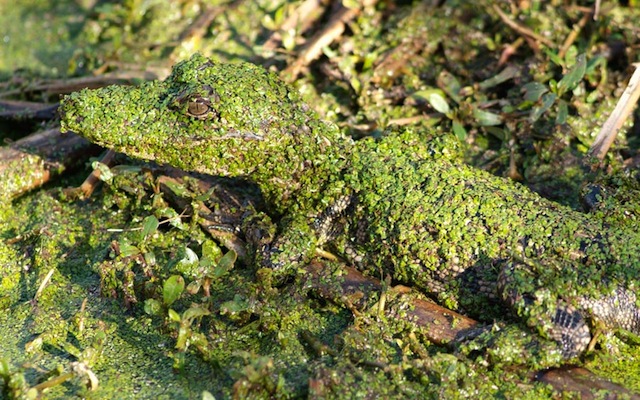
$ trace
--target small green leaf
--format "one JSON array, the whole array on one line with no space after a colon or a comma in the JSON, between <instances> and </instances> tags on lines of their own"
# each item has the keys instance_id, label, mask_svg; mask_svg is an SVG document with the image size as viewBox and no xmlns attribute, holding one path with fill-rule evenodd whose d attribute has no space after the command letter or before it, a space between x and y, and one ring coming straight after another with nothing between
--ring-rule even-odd
<instances>
[{"instance_id":1,"label":"small green leaf","mask_svg":"<svg viewBox=\"0 0 640 400\"><path fill-rule=\"evenodd\" d=\"M188 293L193 295L194 294L198 293L201 287L201 282L197 280L194 280L187 285L186 289Z\"/></svg>"},{"instance_id":2,"label":"small green leaf","mask_svg":"<svg viewBox=\"0 0 640 400\"><path fill-rule=\"evenodd\" d=\"M174 268L183 275L189 277L196 277L199 273L199 259L196 253L188 247L184 246L178 250L175 258L172 262Z\"/></svg>"},{"instance_id":3,"label":"small green leaf","mask_svg":"<svg viewBox=\"0 0 640 400\"><path fill-rule=\"evenodd\" d=\"M379 54L376 52L372 52L365 55L364 60L362 67L362 71L367 71L372 69L375 63L379 58Z\"/></svg>"},{"instance_id":4,"label":"small green leaf","mask_svg":"<svg viewBox=\"0 0 640 400\"><path fill-rule=\"evenodd\" d=\"M191 330L189 324L180 323L178 331L178 335L177 335L175 348L184 351L187 347L189 343L189 339L191 335Z\"/></svg>"},{"instance_id":5,"label":"small green leaf","mask_svg":"<svg viewBox=\"0 0 640 400\"><path fill-rule=\"evenodd\" d=\"M445 70L444 70L437 76L437 86L441 88L447 95L457 103L460 103L461 99L460 93L461 85L458 79L452 74Z\"/></svg>"},{"instance_id":6,"label":"small green leaf","mask_svg":"<svg viewBox=\"0 0 640 400\"><path fill-rule=\"evenodd\" d=\"M158 300L154 299L146 299L144 303L144 311L149 315L158 315L160 314L162 310L162 306L160 302Z\"/></svg>"},{"instance_id":7,"label":"small green leaf","mask_svg":"<svg viewBox=\"0 0 640 400\"><path fill-rule=\"evenodd\" d=\"M362 84L359 78L354 73L354 75L349 81L350 84L355 93L360 93L362 89Z\"/></svg>"},{"instance_id":8,"label":"small green leaf","mask_svg":"<svg viewBox=\"0 0 640 400\"><path fill-rule=\"evenodd\" d=\"M175 310L171 309L169 309L168 312L168 316L170 320L176 322L180 322L181 317L180 316Z\"/></svg>"},{"instance_id":9,"label":"small green leaf","mask_svg":"<svg viewBox=\"0 0 640 400\"><path fill-rule=\"evenodd\" d=\"M8 361L4 358L0 358L0 376L4 377L9 375L10 373L10 369Z\"/></svg>"},{"instance_id":10,"label":"small green leaf","mask_svg":"<svg viewBox=\"0 0 640 400\"><path fill-rule=\"evenodd\" d=\"M96 161L92 163L92 168L98 172L99 172L98 179L104 182L110 182L113 178L113 173L107 165L102 163L98 161Z\"/></svg>"},{"instance_id":11,"label":"small green leaf","mask_svg":"<svg viewBox=\"0 0 640 400\"><path fill-rule=\"evenodd\" d=\"M565 61L565 65L568 67L575 65L577 59L578 53L578 49L575 45L571 45L567 50L565 53L564 59Z\"/></svg>"},{"instance_id":12,"label":"small green leaf","mask_svg":"<svg viewBox=\"0 0 640 400\"><path fill-rule=\"evenodd\" d=\"M343 0L342 3L343 6L350 9L357 10L361 8L362 7L362 3L360 1L356 0Z\"/></svg>"},{"instance_id":13,"label":"small green leaf","mask_svg":"<svg viewBox=\"0 0 640 400\"><path fill-rule=\"evenodd\" d=\"M284 19L285 15L285 11L286 7L283 5L277 9L274 15L274 24L277 26L273 28L273 30L277 30L279 25L281 25Z\"/></svg>"},{"instance_id":14,"label":"small green leaf","mask_svg":"<svg viewBox=\"0 0 640 400\"><path fill-rule=\"evenodd\" d=\"M170 225L179 229L185 229L185 226L182 221L179 214L172 208L168 207L164 207L155 211L156 216L167 219Z\"/></svg>"},{"instance_id":15,"label":"small green leaf","mask_svg":"<svg viewBox=\"0 0 640 400\"><path fill-rule=\"evenodd\" d=\"M232 269L237 259L237 254L232 250L228 251L220 260L217 266L214 271L214 277L217 278L222 276Z\"/></svg>"},{"instance_id":16,"label":"small green leaf","mask_svg":"<svg viewBox=\"0 0 640 400\"><path fill-rule=\"evenodd\" d=\"M488 126L484 128L484 129L489 133L498 139L503 142L505 142L508 140L508 136L504 129L492 126Z\"/></svg>"},{"instance_id":17,"label":"small green leaf","mask_svg":"<svg viewBox=\"0 0 640 400\"><path fill-rule=\"evenodd\" d=\"M267 28L269 30L277 30L277 25L274 20L271 16L267 14L262 18L261 22L263 27Z\"/></svg>"},{"instance_id":18,"label":"small green leaf","mask_svg":"<svg viewBox=\"0 0 640 400\"><path fill-rule=\"evenodd\" d=\"M202 397L202 399L200 400L216 400L215 396L213 396L213 394L206 390L201 393Z\"/></svg>"},{"instance_id":19,"label":"small green leaf","mask_svg":"<svg viewBox=\"0 0 640 400\"><path fill-rule=\"evenodd\" d=\"M210 271L211 271L216 264L216 262L210 258L206 256L202 256L204 257L201 257L199 263L200 271L202 271L205 275Z\"/></svg>"},{"instance_id":20,"label":"small green leaf","mask_svg":"<svg viewBox=\"0 0 640 400\"><path fill-rule=\"evenodd\" d=\"M538 82L529 82L521 88L525 92L524 96L524 100L534 102L534 103L538 101L544 93L548 92L549 88L545 85Z\"/></svg>"},{"instance_id":21,"label":"small green leaf","mask_svg":"<svg viewBox=\"0 0 640 400\"><path fill-rule=\"evenodd\" d=\"M473 111L473 115L477 122L481 126L493 126L502 124L503 120L501 115L475 108L474 107Z\"/></svg>"},{"instance_id":22,"label":"small green leaf","mask_svg":"<svg viewBox=\"0 0 640 400\"><path fill-rule=\"evenodd\" d=\"M450 108L443 91L438 89L428 89L415 92L411 97L422 99L427 102L438 112L443 114L447 114L450 112Z\"/></svg>"},{"instance_id":23,"label":"small green leaf","mask_svg":"<svg viewBox=\"0 0 640 400\"><path fill-rule=\"evenodd\" d=\"M602 93L598 90L592 90L587 96L585 101L589 104L593 104L595 102L600 98L601 94Z\"/></svg>"},{"instance_id":24,"label":"small green leaf","mask_svg":"<svg viewBox=\"0 0 640 400\"><path fill-rule=\"evenodd\" d=\"M556 119L555 123L559 125L566 123L568 114L568 108L567 104L564 100L560 100L558 103L558 107Z\"/></svg>"},{"instance_id":25,"label":"small green leaf","mask_svg":"<svg viewBox=\"0 0 640 400\"><path fill-rule=\"evenodd\" d=\"M297 32L293 29L283 30L281 37L282 37L282 45L285 49L289 51L293 51L296 45Z\"/></svg>"},{"instance_id":26,"label":"small green leaf","mask_svg":"<svg viewBox=\"0 0 640 400\"><path fill-rule=\"evenodd\" d=\"M443 114L447 114L450 112L450 108L444 96L439 93L435 92L430 94L427 100L432 107L437 111Z\"/></svg>"},{"instance_id":27,"label":"small green leaf","mask_svg":"<svg viewBox=\"0 0 640 400\"><path fill-rule=\"evenodd\" d=\"M144 237L145 237L155 232L159 225L159 221L158 220L155 216L151 215L149 215L144 219L142 233Z\"/></svg>"},{"instance_id":28,"label":"small green leaf","mask_svg":"<svg viewBox=\"0 0 640 400\"><path fill-rule=\"evenodd\" d=\"M338 53L339 52L335 51L328 46L323 46L325 47L322 47L323 54L329 59L333 59L333 58L337 57Z\"/></svg>"},{"instance_id":29,"label":"small green leaf","mask_svg":"<svg viewBox=\"0 0 640 400\"><path fill-rule=\"evenodd\" d=\"M605 68L607 62L606 58L602 55L598 55L596 56L591 58L587 63L585 74L590 74L594 73L595 69L598 67ZM605 73L604 69L602 73Z\"/></svg>"},{"instance_id":30,"label":"small green leaf","mask_svg":"<svg viewBox=\"0 0 640 400\"><path fill-rule=\"evenodd\" d=\"M163 197L163 193L156 193L158 194L154 194L150 197L152 198L151 205L152 209L159 209L167 206Z\"/></svg>"},{"instance_id":31,"label":"small green leaf","mask_svg":"<svg viewBox=\"0 0 640 400\"><path fill-rule=\"evenodd\" d=\"M541 105L533 107L530 113L529 118L532 123L538 120L542 114L544 114L554 103L557 97L555 93L546 93L542 98Z\"/></svg>"},{"instance_id":32,"label":"small green leaf","mask_svg":"<svg viewBox=\"0 0 640 400\"><path fill-rule=\"evenodd\" d=\"M121 242L123 243L119 243L120 254L124 257L128 257L137 255L141 253L139 249L135 246L134 246L127 242Z\"/></svg>"},{"instance_id":33,"label":"small green leaf","mask_svg":"<svg viewBox=\"0 0 640 400\"><path fill-rule=\"evenodd\" d=\"M224 315L228 315L232 316L248 309L248 303L243 297L239 295L235 295L233 300L225 302L220 305L220 312Z\"/></svg>"},{"instance_id":34,"label":"small green leaf","mask_svg":"<svg viewBox=\"0 0 640 400\"><path fill-rule=\"evenodd\" d=\"M181 320L185 323L191 323L192 320L200 317L210 315L211 313L207 308L200 306L192 306L183 313Z\"/></svg>"},{"instance_id":35,"label":"small green leaf","mask_svg":"<svg viewBox=\"0 0 640 400\"><path fill-rule=\"evenodd\" d=\"M215 195L215 186L206 191L206 192L197 195L193 198L196 200L205 202L213 196Z\"/></svg>"},{"instance_id":36,"label":"small green leaf","mask_svg":"<svg viewBox=\"0 0 640 400\"><path fill-rule=\"evenodd\" d=\"M499 73L484 81L478 84L478 88L482 91L486 91L486 90L505 82L515 77L520 73L519 68L512 66L508 66Z\"/></svg>"},{"instance_id":37,"label":"small green leaf","mask_svg":"<svg viewBox=\"0 0 640 400\"><path fill-rule=\"evenodd\" d=\"M452 129L455 135L460 141L464 141L467 137L467 132L462 124L457 120L453 120L452 125Z\"/></svg>"},{"instance_id":38,"label":"small green leaf","mask_svg":"<svg viewBox=\"0 0 640 400\"><path fill-rule=\"evenodd\" d=\"M166 187L176 195L179 197L183 197L188 198L190 194L190 192L183 185L173 181L169 180L165 182Z\"/></svg>"},{"instance_id":39,"label":"small green leaf","mask_svg":"<svg viewBox=\"0 0 640 400\"><path fill-rule=\"evenodd\" d=\"M548 48L545 48L544 51L548 58L555 64L559 66L563 65L563 61L558 55L556 52Z\"/></svg>"},{"instance_id":40,"label":"small green leaf","mask_svg":"<svg viewBox=\"0 0 640 400\"><path fill-rule=\"evenodd\" d=\"M185 286L185 282L183 277L178 275L172 275L164 282L163 289L163 301L165 305L169 306L175 302L180 296L184 290Z\"/></svg>"},{"instance_id":41,"label":"small green leaf","mask_svg":"<svg viewBox=\"0 0 640 400\"><path fill-rule=\"evenodd\" d=\"M145 263L149 266L153 266L156 265L156 257L154 252L150 251L145 253L144 256Z\"/></svg>"},{"instance_id":42,"label":"small green leaf","mask_svg":"<svg viewBox=\"0 0 640 400\"><path fill-rule=\"evenodd\" d=\"M559 97L565 93L573 89L580 83L584 76L586 69L586 58L585 54L581 54L576 57L576 62L570 70L563 77L557 84L557 93Z\"/></svg>"}]
</instances>

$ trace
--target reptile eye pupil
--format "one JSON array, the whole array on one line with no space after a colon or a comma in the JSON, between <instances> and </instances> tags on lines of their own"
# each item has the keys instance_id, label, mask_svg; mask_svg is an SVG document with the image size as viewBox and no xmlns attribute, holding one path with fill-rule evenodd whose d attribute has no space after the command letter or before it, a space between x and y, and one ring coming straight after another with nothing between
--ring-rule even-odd
<instances>
[{"instance_id":1,"label":"reptile eye pupil","mask_svg":"<svg viewBox=\"0 0 640 400\"><path fill-rule=\"evenodd\" d=\"M188 105L188 107L187 111L188 115L196 117L200 117L208 113L210 108L207 104L201 102L195 101L190 101Z\"/></svg>"}]
</instances>

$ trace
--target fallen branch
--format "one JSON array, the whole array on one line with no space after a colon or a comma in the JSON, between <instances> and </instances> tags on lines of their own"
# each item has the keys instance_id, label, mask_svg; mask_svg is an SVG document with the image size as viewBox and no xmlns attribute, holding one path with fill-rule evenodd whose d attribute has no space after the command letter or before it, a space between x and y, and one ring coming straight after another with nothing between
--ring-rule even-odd
<instances>
[{"instance_id":1,"label":"fallen branch","mask_svg":"<svg viewBox=\"0 0 640 400\"><path fill-rule=\"evenodd\" d=\"M83 164L90 154L97 154L101 149L97 146L92 144L85 139L74 134L62 134L57 128L38 132L17 141L9 146L0 148L0 174L1 178L0 191L0 200L7 200L40 186L66 171Z\"/></svg>"},{"instance_id":2,"label":"fallen branch","mask_svg":"<svg viewBox=\"0 0 640 400\"><path fill-rule=\"evenodd\" d=\"M4 119L21 120L49 120L54 119L58 104L51 104L36 102L32 102L12 100L2 100L0 103L0 118Z\"/></svg>"},{"instance_id":3,"label":"fallen branch","mask_svg":"<svg viewBox=\"0 0 640 400\"><path fill-rule=\"evenodd\" d=\"M585 13L579 22L573 26L572 30L564 42L558 53L558 58L564 59L566 53L573 44L582 30L590 19L592 13Z\"/></svg>"},{"instance_id":4,"label":"fallen branch","mask_svg":"<svg viewBox=\"0 0 640 400\"><path fill-rule=\"evenodd\" d=\"M0 98L7 98L13 96L23 95L29 93L42 93L43 97L66 94L86 88L93 89L111 85L123 85L132 84L137 80L142 79L146 80L160 78L157 74L146 72L148 71L130 71L126 72L111 73L99 76L77 78L46 81L39 81L25 84L24 86L14 89L10 89L0 92ZM12 81L12 85L19 84Z\"/></svg>"}]
</instances>

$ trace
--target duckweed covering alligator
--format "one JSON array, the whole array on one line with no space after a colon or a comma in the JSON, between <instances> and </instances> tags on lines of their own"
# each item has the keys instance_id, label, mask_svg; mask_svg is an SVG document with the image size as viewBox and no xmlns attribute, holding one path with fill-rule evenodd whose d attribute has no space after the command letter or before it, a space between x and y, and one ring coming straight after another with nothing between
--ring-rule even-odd
<instances>
[{"instance_id":1,"label":"duckweed covering alligator","mask_svg":"<svg viewBox=\"0 0 640 400\"><path fill-rule=\"evenodd\" d=\"M640 241L630 229L612 228L593 215L583 214L541 198L522 186L464 165L458 156L455 138L445 133L393 133L379 140L368 138L354 142L341 134L337 126L324 122L300 100L298 94L272 74L255 65L216 63L200 55L177 64L168 80L149 82L133 88L116 86L73 93L63 100L63 129L79 133L94 142L125 154L207 174L248 178L258 184L270 209L282 217L276 230L246 228L250 231L267 232L267 237L254 238L258 244L256 264L272 269L274 282L281 283L312 258L317 247L328 247L362 270L379 277L389 274L393 279L421 289L449 307L480 316L488 301L499 297L543 337L554 340L562 357L576 357L586 349L595 326L609 331L620 328L640 334L640 316L635 293L640 261Z\"/></svg>"}]
</instances>

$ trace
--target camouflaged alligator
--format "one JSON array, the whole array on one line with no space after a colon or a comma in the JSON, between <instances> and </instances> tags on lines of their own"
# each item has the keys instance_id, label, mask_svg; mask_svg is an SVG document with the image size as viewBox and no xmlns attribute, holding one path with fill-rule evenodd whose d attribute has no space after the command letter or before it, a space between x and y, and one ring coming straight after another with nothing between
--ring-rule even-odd
<instances>
[{"instance_id":1,"label":"camouflaged alligator","mask_svg":"<svg viewBox=\"0 0 640 400\"><path fill-rule=\"evenodd\" d=\"M630 231L607 226L603 220L548 201L518 184L466 166L457 155L459 150L456 140L449 134L392 134L378 140L367 138L355 142L342 134L335 125L324 122L300 100L297 92L263 69L250 64L222 64L197 55L176 65L169 79L144 83L138 87L114 86L96 90L85 90L69 95L62 103L63 128L77 133L98 144L125 154L207 174L247 178L257 183L274 215L281 217L274 237L257 238L261 245L256 262L272 268L278 277L290 276L313 257L316 248L325 247L376 278L390 274L395 280L419 288L447 306L478 316L492 299L501 299L542 336L557 341L564 357L578 356L588 345L593 327L609 330L620 328L640 334L640 315L635 295L640 267L640 239Z\"/></svg>"}]
</instances>

